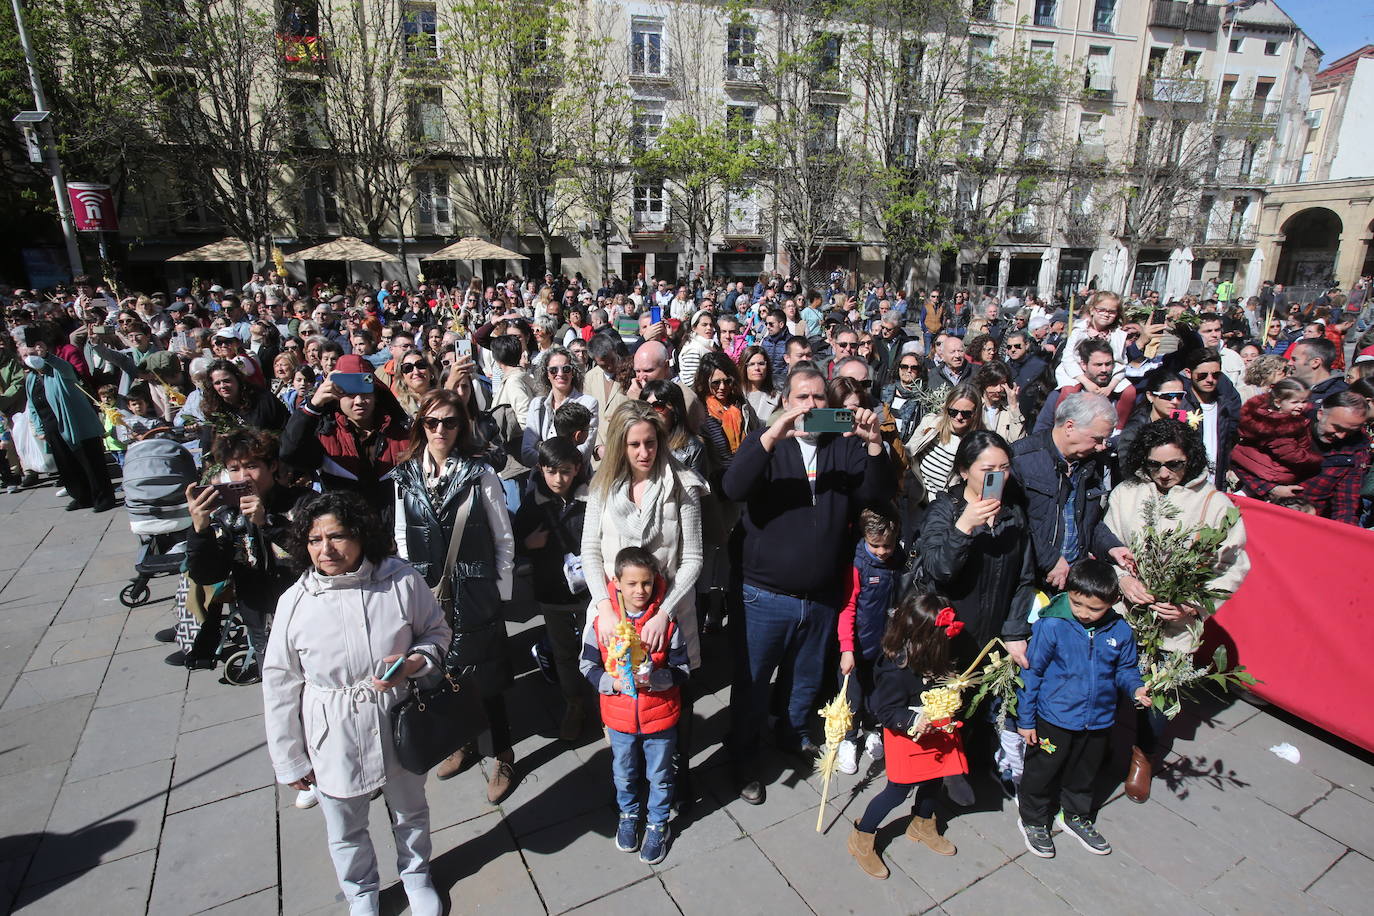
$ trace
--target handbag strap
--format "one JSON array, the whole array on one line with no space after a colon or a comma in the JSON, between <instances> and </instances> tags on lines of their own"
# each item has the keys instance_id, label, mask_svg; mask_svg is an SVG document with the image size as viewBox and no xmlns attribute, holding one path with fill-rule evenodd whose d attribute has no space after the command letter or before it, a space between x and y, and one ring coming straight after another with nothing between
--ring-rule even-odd
<instances>
[{"instance_id":1,"label":"handbag strap","mask_svg":"<svg viewBox=\"0 0 1374 916\"><path fill-rule=\"evenodd\" d=\"M451 589L452 570L459 552L467 522L477 497L475 485L469 497L463 500L458 507L454 517L453 530L451 535L442 575L436 593L446 597Z\"/></svg>"}]
</instances>

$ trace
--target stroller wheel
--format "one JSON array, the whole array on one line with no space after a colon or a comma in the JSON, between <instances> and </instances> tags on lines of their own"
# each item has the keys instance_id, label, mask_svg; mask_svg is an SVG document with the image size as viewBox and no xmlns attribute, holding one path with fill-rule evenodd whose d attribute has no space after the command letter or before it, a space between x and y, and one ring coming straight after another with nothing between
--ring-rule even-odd
<instances>
[{"instance_id":1,"label":"stroller wheel","mask_svg":"<svg viewBox=\"0 0 1374 916\"><path fill-rule=\"evenodd\" d=\"M238 686L243 686L258 683L261 679L259 668L255 656L250 656L249 649L241 649L228 656L224 662L223 676L228 683Z\"/></svg>"},{"instance_id":2,"label":"stroller wheel","mask_svg":"<svg viewBox=\"0 0 1374 916\"><path fill-rule=\"evenodd\" d=\"M150 590L145 580L139 579L126 586L119 594L119 599L122 604L130 608L137 607L147 602L150 597Z\"/></svg>"}]
</instances>

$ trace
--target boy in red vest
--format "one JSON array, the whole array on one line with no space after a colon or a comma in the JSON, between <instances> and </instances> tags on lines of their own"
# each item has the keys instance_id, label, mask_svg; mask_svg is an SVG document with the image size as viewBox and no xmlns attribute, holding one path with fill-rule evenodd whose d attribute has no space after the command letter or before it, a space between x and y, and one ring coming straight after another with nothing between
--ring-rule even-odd
<instances>
[{"instance_id":1,"label":"boy in red vest","mask_svg":"<svg viewBox=\"0 0 1374 916\"><path fill-rule=\"evenodd\" d=\"M580 671L600 693L600 708L613 754L613 776L620 813L615 846L624 853L640 850L640 861L656 865L665 859L669 836L668 819L674 792L673 755L681 706L680 686L689 676L689 661L684 637L673 622L668 623L666 649L649 654L636 640L645 623L658 613L667 587L655 557L642 547L630 546L617 553L609 593L616 612L632 625L636 638L627 642L623 633L598 633L596 615L590 615L584 631ZM647 782L647 822L641 848L638 827L641 810L640 793Z\"/></svg>"}]
</instances>

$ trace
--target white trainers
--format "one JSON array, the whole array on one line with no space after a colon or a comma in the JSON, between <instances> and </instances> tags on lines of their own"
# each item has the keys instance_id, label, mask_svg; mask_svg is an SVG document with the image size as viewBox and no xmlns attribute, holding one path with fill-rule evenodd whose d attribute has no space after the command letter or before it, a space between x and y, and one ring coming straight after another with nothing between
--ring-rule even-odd
<instances>
[{"instance_id":1,"label":"white trainers","mask_svg":"<svg viewBox=\"0 0 1374 916\"><path fill-rule=\"evenodd\" d=\"M880 731L873 731L868 733L865 739L865 752L873 761L879 761L883 759L884 755L884 747L882 735Z\"/></svg>"},{"instance_id":2,"label":"white trainers","mask_svg":"<svg viewBox=\"0 0 1374 916\"><path fill-rule=\"evenodd\" d=\"M297 796L294 802L294 806L299 809L308 809L318 805L318 798L314 786L307 789L299 791Z\"/></svg>"},{"instance_id":3,"label":"white trainers","mask_svg":"<svg viewBox=\"0 0 1374 916\"><path fill-rule=\"evenodd\" d=\"M857 742L848 740L842 740L838 748L836 767L839 772L846 774L857 774L858 766L857 759L858 755Z\"/></svg>"}]
</instances>

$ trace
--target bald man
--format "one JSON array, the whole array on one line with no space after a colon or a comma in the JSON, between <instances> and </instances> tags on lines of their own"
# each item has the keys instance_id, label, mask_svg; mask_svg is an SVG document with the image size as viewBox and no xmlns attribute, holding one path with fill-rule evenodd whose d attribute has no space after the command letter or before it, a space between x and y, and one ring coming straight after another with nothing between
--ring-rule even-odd
<instances>
[{"instance_id":1,"label":"bald man","mask_svg":"<svg viewBox=\"0 0 1374 916\"><path fill-rule=\"evenodd\" d=\"M682 392L687 413L686 423L692 434L698 434L706 415L705 408L691 388L674 379L668 361L668 352L664 343L650 339L636 349L633 357L634 381L630 384L627 394L631 399L638 399L643 386L654 380L674 380Z\"/></svg>"}]
</instances>

